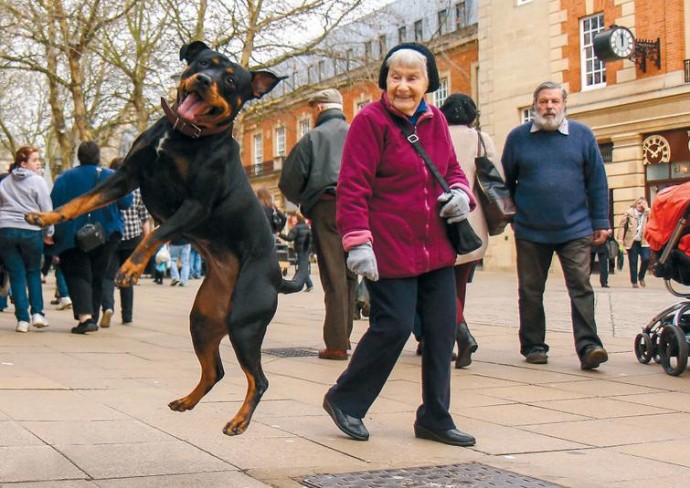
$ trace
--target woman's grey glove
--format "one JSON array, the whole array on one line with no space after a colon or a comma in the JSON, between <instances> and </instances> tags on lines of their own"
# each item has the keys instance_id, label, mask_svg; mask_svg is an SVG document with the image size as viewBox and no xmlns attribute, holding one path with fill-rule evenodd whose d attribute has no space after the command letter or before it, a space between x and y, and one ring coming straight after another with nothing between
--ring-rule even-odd
<instances>
[{"instance_id":1,"label":"woman's grey glove","mask_svg":"<svg viewBox=\"0 0 690 488\"><path fill-rule=\"evenodd\" d=\"M377 281L379 277L376 258L371 243L367 242L353 247L348 251L347 266L351 271L358 275L362 275L372 281Z\"/></svg>"},{"instance_id":2,"label":"woman's grey glove","mask_svg":"<svg viewBox=\"0 0 690 488\"><path fill-rule=\"evenodd\" d=\"M469 198L464 191L456 188L451 189L451 193L443 193L438 197L438 201L445 204L441 207L440 216L447 219L448 223L456 223L461 221L467 219L470 211L470 202Z\"/></svg>"}]
</instances>

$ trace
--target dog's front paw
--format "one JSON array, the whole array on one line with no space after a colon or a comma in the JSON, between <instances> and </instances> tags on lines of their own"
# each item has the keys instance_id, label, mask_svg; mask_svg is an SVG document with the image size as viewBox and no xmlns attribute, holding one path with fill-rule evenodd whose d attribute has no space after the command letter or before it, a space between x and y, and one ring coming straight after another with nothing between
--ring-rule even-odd
<instances>
[{"instance_id":1,"label":"dog's front paw","mask_svg":"<svg viewBox=\"0 0 690 488\"><path fill-rule=\"evenodd\" d=\"M46 212L40 213L36 212L32 212L25 215L25 221L30 224L42 227L46 227L52 225L62 222L65 219L59 213L55 212Z\"/></svg>"},{"instance_id":2,"label":"dog's front paw","mask_svg":"<svg viewBox=\"0 0 690 488\"><path fill-rule=\"evenodd\" d=\"M238 415L227 423L223 430L224 434L231 436L239 435L245 432L249 425L249 421L243 416Z\"/></svg>"},{"instance_id":3,"label":"dog's front paw","mask_svg":"<svg viewBox=\"0 0 690 488\"><path fill-rule=\"evenodd\" d=\"M117 273L115 277L115 284L119 287L127 287L135 285L143 272L144 268L141 266L135 265L128 259L122 266Z\"/></svg>"}]
</instances>

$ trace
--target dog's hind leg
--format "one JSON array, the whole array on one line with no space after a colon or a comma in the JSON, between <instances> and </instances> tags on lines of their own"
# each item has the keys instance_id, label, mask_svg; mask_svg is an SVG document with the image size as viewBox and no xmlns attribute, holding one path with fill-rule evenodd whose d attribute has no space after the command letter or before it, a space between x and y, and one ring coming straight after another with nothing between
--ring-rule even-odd
<instances>
[{"instance_id":1,"label":"dog's hind leg","mask_svg":"<svg viewBox=\"0 0 690 488\"><path fill-rule=\"evenodd\" d=\"M271 265L267 263L256 263L243 269L243 273L238 281L233 300L233 307L231 312L229 325L230 339L240 365L246 376L248 384L245 400L233 419L227 423L223 431L228 435L237 435L243 433L247 428L254 412L261 398L268 387L268 382L261 365L261 347L267 327L275 312L277 305L276 283L272 283L262 278L265 270L256 269L251 266L261 267ZM279 282L279 271L276 266L275 273Z\"/></svg>"},{"instance_id":2,"label":"dog's hind leg","mask_svg":"<svg viewBox=\"0 0 690 488\"><path fill-rule=\"evenodd\" d=\"M190 330L195 351L201 367L201 376L199 382L192 392L186 396L169 403L169 407L175 411L182 411L191 410L212 388L224 375L219 349L220 342L228 332L227 323L227 318L230 313L232 292L238 274L239 266L237 258L228 254L224 259L213 258L207 261L208 267L207 274L197 294L193 308L190 314Z\"/></svg>"}]
</instances>

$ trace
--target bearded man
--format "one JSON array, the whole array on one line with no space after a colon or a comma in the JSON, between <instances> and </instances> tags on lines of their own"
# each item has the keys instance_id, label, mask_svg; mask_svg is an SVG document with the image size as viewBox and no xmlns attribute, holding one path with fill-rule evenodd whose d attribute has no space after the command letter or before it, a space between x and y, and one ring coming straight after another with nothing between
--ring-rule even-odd
<instances>
[{"instance_id":1,"label":"bearded man","mask_svg":"<svg viewBox=\"0 0 690 488\"><path fill-rule=\"evenodd\" d=\"M583 124L566 118L566 90L554 82L545 82L538 86L533 95L533 120L513 129L507 137L502 158L507 182L517 208L513 226L516 241L520 325L519 329L520 351L529 364L544 364L548 362L543 294L548 273L554 253L559 257L571 301L572 324L576 350L583 370L595 369L609 358L597 333L594 312L594 295L589 276L591 247L605 242L609 225L608 187L605 170L597 142L591 130Z\"/></svg>"}]
</instances>

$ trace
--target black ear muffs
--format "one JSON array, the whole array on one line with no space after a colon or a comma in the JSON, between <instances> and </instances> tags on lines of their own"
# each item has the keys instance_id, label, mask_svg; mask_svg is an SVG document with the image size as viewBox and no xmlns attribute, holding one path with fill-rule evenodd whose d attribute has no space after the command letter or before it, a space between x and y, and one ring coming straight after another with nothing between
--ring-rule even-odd
<instances>
[{"instance_id":1,"label":"black ear muffs","mask_svg":"<svg viewBox=\"0 0 690 488\"><path fill-rule=\"evenodd\" d=\"M202 51L211 49L203 42L201 41L193 41L192 43L183 45L180 50L180 61L185 60L188 64L192 61L199 55Z\"/></svg>"}]
</instances>

